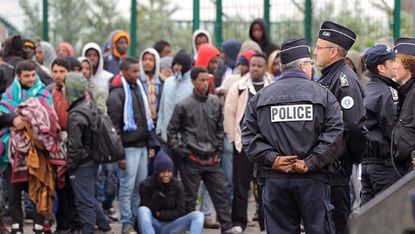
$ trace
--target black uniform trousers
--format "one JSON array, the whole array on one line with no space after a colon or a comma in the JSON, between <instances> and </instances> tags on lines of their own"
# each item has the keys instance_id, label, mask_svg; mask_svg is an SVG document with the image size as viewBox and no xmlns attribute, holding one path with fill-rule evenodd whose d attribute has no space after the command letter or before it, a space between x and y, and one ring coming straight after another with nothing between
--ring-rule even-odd
<instances>
[{"instance_id":1,"label":"black uniform trousers","mask_svg":"<svg viewBox=\"0 0 415 234\"><path fill-rule=\"evenodd\" d=\"M254 165L248 158L246 154L243 149L240 154L235 148L233 154L233 189L232 212L232 221L235 226L240 226L245 230L248 220L247 214L248 204L248 198L250 187L250 183L253 178Z\"/></svg>"},{"instance_id":2,"label":"black uniform trousers","mask_svg":"<svg viewBox=\"0 0 415 234\"><path fill-rule=\"evenodd\" d=\"M385 190L401 178L396 171L393 166L390 166L379 163L370 163L366 164L362 164L362 179L361 202L361 207L373 198L379 193ZM404 171L402 167L398 166L399 173L404 176Z\"/></svg>"},{"instance_id":3,"label":"black uniform trousers","mask_svg":"<svg viewBox=\"0 0 415 234\"><path fill-rule=\"evenodd\" d=\"M296 177L292 176L288 176L285 178L265 178L263 193L263 202L266 228L270 233L287 234L298 234L301 232L300 227L301 219L303 221L306 234L334 234L334 224L332 218L332 213L333 207L330 201L330 185L317 180L300 176Z\"/></svg>"},{"instance_id":4,"label":"black uniform trousers","mask_svg":"<svg viewBox=\"0 0 415 234\"><path fill-rule=\"evenodd\" d=\"M334 207L333 214L333 219L335 226L336 234L346 234L349 221L349 218L351 211L350 186L348 185L330 185L331 193L331 200Z\"/></svg>"},{"instance_id":5,"label":"black uniform trousers","mask_svg":"<svg viewBox=\"0 0 415 234\"><path fill-rule=\"evenodd\" d=\"M182 158L179 164L179 170L184 189L185 197L185 203L186 211L189 212L194 211L196 206L198 190L202 180L212 200L214 207L217 212L217 218L221 225L222 232L232 228L231 215L228 199L224 174L218 163L208 166L202 166L186 158Z\"/></svg>"}]
</instances>

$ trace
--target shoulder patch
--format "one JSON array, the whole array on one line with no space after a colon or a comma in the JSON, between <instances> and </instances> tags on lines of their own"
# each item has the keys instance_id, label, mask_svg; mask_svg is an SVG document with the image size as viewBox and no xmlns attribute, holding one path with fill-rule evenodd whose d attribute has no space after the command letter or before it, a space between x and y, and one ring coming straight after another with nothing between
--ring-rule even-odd
<instances>
[{"instance_id":1,"label":"shoulder patch","mask_svg":"<svg viewBox=\"0 0 415 234\"><path fill-rule=\"evenodd\" d=\"M398 101L399 99L398 93L397 90L391 87L389 87L392 97L393 102L394 101Z\"/></svg>"},{"instance_id":2,"label":"shoulder patch","mask_svg":"<svg viewBox=\"0 0 415 234\"><path fill-rule=\"evenodd\" d=\"M340 77L341 86L344 87L350 86L349 85L349 83L347 79L347 76L342 72L339 77Z\"/></svg>"},{"instance_id":3,"label":"shoulder patch","mask_svg":"<svg viewBox=\"0 0 415 234\"><path fill-rule=\"evenodd\" d=\"M341 106L345 109L351 109L353 107L354 103L354 101L352 97L350 96L346 96L342 98L341 101Z\"/></svg>"}]
</instances>

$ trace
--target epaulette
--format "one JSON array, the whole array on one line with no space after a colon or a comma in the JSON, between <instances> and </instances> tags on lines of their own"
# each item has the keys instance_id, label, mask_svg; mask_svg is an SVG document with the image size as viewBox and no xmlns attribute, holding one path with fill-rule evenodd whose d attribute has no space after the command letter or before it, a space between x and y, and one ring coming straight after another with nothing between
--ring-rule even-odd
<instances>
[{"instance_id":1,"label":"epaulette","mask_svg":"<svg viewBox=\"0 0 415 234\"><path fill-rule=\"evenodd\" d=\"M343 72L341 72L339 77L340 79L341 85L342 87L346 87L349 86L349 83L346 76Z\"/></svg>"}]
</instances>

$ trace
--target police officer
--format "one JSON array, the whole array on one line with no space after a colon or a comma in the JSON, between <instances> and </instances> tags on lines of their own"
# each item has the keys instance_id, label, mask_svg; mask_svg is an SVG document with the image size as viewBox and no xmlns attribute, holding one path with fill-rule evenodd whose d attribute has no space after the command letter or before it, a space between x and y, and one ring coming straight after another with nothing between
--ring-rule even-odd
<instances>
[{"instance_id":1,"label":"police officer","mask_svg":"<svg viewBox=\"0 0 415 234\"><path fill-rule=\"evenodd\" d=\"M283 72L280 80L261 90L251 99L246 108L242 133L243 148L250 160L258 164L260 168L258 176L264 179L263 202L266 230L274 233L285 234L300 233L300 223L302 218L306 233L317 234L334 233L334 224L331 218L331 211L333 207L330 202L328 165L334 162L336 148L341 147L343 126L339 104L329 90L311 80L312 68L312 61L310 57L310 50L305 39L284 41L281 48L281 68Z\"/></svg>"},{"instance_id":2,"label":"police officer","mask_svg":"<svg viewBox=\"0 0 415 234\"><path fill-rule=\"evenodd\" d=\"M394 52L383 45L376 45L366 51L364 58L364 63L369 72L368 75L370 80L364 88L365 92L364 104L366 111L366 118L365 125L368 130L367 138L368 142L367 151L363 156L362 165L362 178L361 205L365 204L377 194L390 186L400 178L392 166L390 154L392 130L396 123L398 112L398 104L399 98L397 90L399 85L391 79L394 77L393 65L394 63Z\"/></svg>"},{"instance_id":3,"label":"police officer","mask_svg":"<svg viewBox=\"0 0 415 234\"><path fill-rule=\"evenodd\" d=\"M349 186L352 164L360 162L366 146L364 122L365 116L365 112L363 104L363 93L359 84L357 76L350 67L346 65L345 58L347 51L351 48L355 41L356 36L354 32L343 26L326 20L322 25L319 34L316 46L313 53L316 57L316 63L321 69L322 76L318 82L329 89L334 95L341 106L344 124L344 137L343 148L336 157L339 159L334 166L335 171L331 180L331 186L332 202L335 208L333 215L336 228L336 233L345 233L346 226L350 213L350 190Z\"/></svg>"},{"instance_id":4,"label":"police officer","mask_svg":"<svg viewBox=\"0 0 415 234\"><path fill-rule=\"evenodd\" d=\"M394 166L398 173L402 176L413 169L412 160L415 155L415 118L414 114L415 98L415 79L413 78L415 75L415 38L401 38L395 41L394 51L396 56L394 66L395 80L402 85L398 90L400 97L399 104L401 107L397 123L392 133L392 138L394 162Z\"/></svg>"}]
</instances>

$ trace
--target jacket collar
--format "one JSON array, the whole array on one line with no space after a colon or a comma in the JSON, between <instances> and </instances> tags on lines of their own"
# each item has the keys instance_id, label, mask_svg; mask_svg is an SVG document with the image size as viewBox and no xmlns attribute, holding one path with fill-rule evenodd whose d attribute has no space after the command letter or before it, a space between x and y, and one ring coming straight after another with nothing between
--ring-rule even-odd
<instances>
[{"instance_id":1,"label":"jacket collar","mask_svg":"<svg viewBox=\"0 0 415 234\"><path fill-rule=\"evenodd\" d=\"M290 69L282 73L281 78L279 79L294 78L299 78L308 79L306 74L302 70L296 69Z\"/></svg>"},{"instance_id":2,"label":"jacket collar","mask_svg":"<svg viewBox=\"0 0 415 234\"><path fill-rule=\"evenodd\" d=\"M377 74L369 72L368 75L369 76L371 81L376 82L383 82L395 89L399 88L399 84L394 81L393 80L379 74Z\"/></svg>"},{"instance_id":3,"label":"jacket collar","mask_svg":"<svg viewBox=\"0 0 415 234\"><path fill-rule=\"evenodd\" d=\"M252 80L249 73L245 74L238 83L238 86L239 90L243 90L248 89L251 94L255 95L256 93L256 91L253 85ZM268 73L266 73L264 77L264 88L272 83L272 78L270 74Z\"/></svg>"},{"instance_id":4,"label":"jacket collar","mask_svg":"<svg viewBox=\"0 0 415 234\"><path fill-rule=\"evenodd\" d=\"M327 85L331 84L337 72L344 66L346 66L345 59L340 59L327 67L321 70L322 75L318 82L326 86Z\"/></svg>"}]
</instances>

